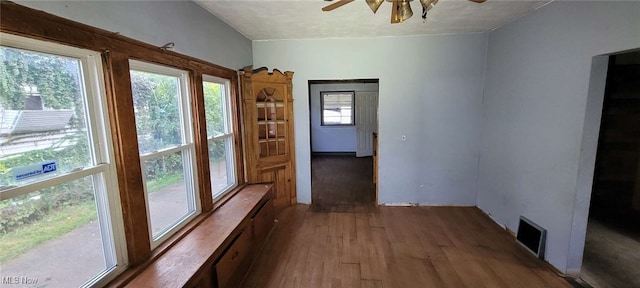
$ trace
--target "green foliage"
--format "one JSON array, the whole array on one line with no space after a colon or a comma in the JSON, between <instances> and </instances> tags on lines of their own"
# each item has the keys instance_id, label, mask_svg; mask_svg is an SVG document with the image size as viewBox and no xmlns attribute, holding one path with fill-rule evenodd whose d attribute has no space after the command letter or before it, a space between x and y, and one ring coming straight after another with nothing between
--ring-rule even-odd
<instances>
[{"instance_id":1,"label":"green foliage","mask_svg":"<svg viewBox=\"0 0 640 288\"><path fill-rule=\"evenodd\" d=\"M143 153L153 151L183 143L182 139L180 114L179 112L180 102L178 86L178 79L174 77L144 72L132 71L131 75L134 103L136 110L136 127L138 136L139 148Z\"/></svg>"},{"instance_id":2,"label":"green foliage","mask_svg":"<svg viewBox=\"0 0 640 288\"><path fill-rule=\"evenodd\" d=\"M0 52L0 91L1 95L0 102L6 109L17 110L23 110L26 98L22 87L29 86L36 87L41 95L44 106L51 109L75 109L75 114L72 120L72 127L78 127L84 124L84 114L79 77L80 73L78 60L65 57L38 53L16 49L1 47Z\"/></svg>"},{"instance_id":3,"label":"green foliage","mask_svg":"<svg viewBox=\"0 0 640 288\"><path fill-rule=\"evenodd\" d=\"M71 109L75 112L66 131L54 131L40 134L41 136L62 135L62 137L50 146L7 157L0 158L0 185L16 185L11 171L14 168L56 159L58 170L65 172L91 163L85 123L83 96L81 92L79 61L75 59L4 47L0 47L0 102L5 109L16 110L24 109L27 96L24 87L36 88L40 95L45 109ZM82 203L93 197L91 180L81 179L52 187L46 188L34 193L13 198L0 202L0 236L30 223L38 221L53 211ZM10 145L15 142L23 141L33 135L10 135L3 145Z\"/></svg>"},{"instance_id":4,"label":"green foliage","mask_svg":"<svg viewBox=\"0 0 640 288\"><path fill-rule=\"evenodd\" d=\"M136 108L136 125L139 147L141 153L151 152L183 143L181 129L181 122L179 110L180 104L178 81L176 77L137 71L132 71L131 75L134 104ZM158 180L162 183L165 176L170 178L183 168L182 156L178 153L145 161L144 166L146 170L147 180Z\"/></svg>"},{"instance_id":5,"label":"green foliage","mask_svg":"<svg viewBox=\"0 0 640 288\"><path fill-rule=\"evenodd\" d=\"M207 132L208 136L212 136L217 135L224 133L223 107L222 100L222 85L217 83L207 82L203 82L203 87L205 108L205 112L207 127Z\"/></svg>"},{"instance_id":6,"label":"green foliage","mask_svg":"<svg viewBox=\"0 0 640 288\"><path fill-rule=\"evenodd\" d=\"M55 211L67 207L75 206L85 202L93 200L93 193L92 184L90 178L85 178L43 189L33 193L16 197L0 202L0 235L5 234L24 226L38 221Z\"/></svg>"},{"instance_id":7,"label":"green foliage","mask_svg":"<svg viewBox=\"0 0 640 288\"><path fill-rule=\"evenodd\" d=\"M10 171L14 167L18 167L53 160L58 160L58 170L67 171L90 163L90 154L88 148L87 135L84 128L85 124L84 108L79 79L80 75L78 60L64 57L10 48L0 47L0 102L5 109L20 110L24 108L27 94L23 91L23 87L34 87L39 91L45 109L71 109L75 111L70 123L70 129L63 133L64 136L50 147L38 150L30 151L23 154L0 158L0 185L14 185ZM3 145L10 145L14 142L24 141L30 135L11 135ZM49 135L61 134L61 131L51 131ZM64 143L75 143L69 147L62 147Z\"/></svg>"},{"instance_id":8,"label":"green foliage","mask_svg":"<svg viewBox=\"0 0 640 288\"><path fill-rule=\"evenodd\" d=\"M65 136L64 140L76 141L74 145L60 149L55 144L51 147L39 150L33 150L22 154L18 157L9 157L0 159L0 185L7 185L14 184L13 176L8 167L19 167L43 162L53 160L57 160L57 167L59 171L69 171L73 169L87 165L90 161L90 156L86 134L76 134ZM5 167L4 172L2 167Z\"/></svg>"},{"instance_id":9,"label":"green foliage","mask_svg":"<svg viewBox=\"0 0 640 288\"><path fill-rule=\"evenodd\" d=\"M209 82L204 82L203 84L204 96L207 133L209 137L225 133L224 118L223 110L222 91L223 86L220 84ZM209 143L209 157L213 160L222 160L225 156L225 148L224 141L215 141Z\"/></svg>"}]
</instances>

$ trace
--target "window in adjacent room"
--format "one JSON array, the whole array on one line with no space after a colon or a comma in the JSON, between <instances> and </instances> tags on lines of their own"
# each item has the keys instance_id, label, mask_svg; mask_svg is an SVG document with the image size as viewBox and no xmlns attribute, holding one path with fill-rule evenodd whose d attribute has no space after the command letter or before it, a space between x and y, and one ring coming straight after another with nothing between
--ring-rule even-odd
<instances>
[{"instance_id":1,"label":"window in adjacent room","mask_svg":"<svg viewBox=\"0 0 640 288\"><path fill-rule=\"evenodd\" d=\"M203 80L204 97L209 158L212 195L214 202L237 185L237 179L235 173L235 156L233 127L231 103L230 80L204 75Z\"/></svg>"},{"instance_id":2,"label":"window in adjacent room","mask_svg":"<svg viewBox=\"0 0 640 288\"><path fill-rule=\"evenodd\" d=\"M191 118L188 72L164 66L131 60L130 64L131 70L130 74L133 96L136 126L147 207L150 231L153 249L183 226L199 212L199 206L195 168L195 156Z\"/></svg>"},{"instance_id":3,"label":"window in adjacent room","mask_svg":"<svg viewBox=\"0 0 640 288\"><path fill-rule=\"evenodd\" d=\"M322 106L321 117L323 126L340 125L354 125L354 91L347 91L345 92L321 92L321 108Z\"/></svg>"},{"instance_id":4,"label":"window in adjacent room","mask_svg":"<svg viewBox=\"0 0 640 288\"><path fill-rule=\"evenodd\" d=\"M11 277L19 277L20 283L54 287L104 285L126 267L126 245L110 136L108 115L106 108L101 57L97 52L5 34L0 34L0 135L0 268L4 282ZM60 270L74 271L71 277L60 278Z\"/></svg>"}]
</instances>

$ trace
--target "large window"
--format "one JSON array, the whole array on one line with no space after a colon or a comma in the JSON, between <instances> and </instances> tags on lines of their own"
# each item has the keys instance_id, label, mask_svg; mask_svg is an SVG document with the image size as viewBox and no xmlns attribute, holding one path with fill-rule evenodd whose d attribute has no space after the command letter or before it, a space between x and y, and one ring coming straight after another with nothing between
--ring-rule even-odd
<instances>
[{"instance_id":1,"label":"large window","mask_svg":"<svg viewBox=\"0 0 640 288\"><path fill-rule=\"evenodd\" d=\"M349 91L347 92L321 92L322 120L322 126L339 125L354 125L354 91Z\"/></svg>"},{"instance_id":2,"label":"large window","mask_svg":"<svg viewBox=\"0 0 640 288\"><path fill-rule=\"evenodd\" d=\"M207 135L209 151L210 174L211 180L212 196L214 200L218 199L226 192L237 185L237 179L235 175L235 168L234 139L231 108L231 94L229 90L229 81L225 79L204 75L203 82Z\"/></svg>"},{"instance_id":3,"label":"large window","mask_svg":"<svg viewBox=\"0 0 640 288\"><path fill-rule=\"evenodd\" d=\"M126 262L125 242L114 166L112 162L112 150L106 110L100 53L10 35L0 34L0 261L3 284L31 284L35 286L61 287L103 285L124 269ZM59 271L74 271L71 275Z\"/></svg>"},{"instance_id":4,"label":"large window","mask_svg":"<svg viewBox=\"0 0 640 288\"><path fill-rule=\"evenodd\" d=\"M111 281L126 283L150 263L155 261L191 230L186 228L204 211L208 214L220 206L214 202L244 181L242 154L239 147L237 97L238 72L178 53L164 51L158 47L18 5L1 1L2 10L19 17L3 17L0 38L0 281L1 285L39 287L105 287ZM207 177L211 177L212 189L202 183ZM209 167L212 174L203 173Z\"/></svg>"},{"instance_id":5,"label":"large window","mask_svg":"<svg viewBox=\"0 0 640 288\"><path fill-rule=\"evenodd\" d=\"M139 149L145 189L152 247L153 249L196 215L199 209L197 200L194 145L191 124L190 98L188 86L188 72L162 66L131 60L130 65L130 72Z\"/></svg>"}]
</instances>

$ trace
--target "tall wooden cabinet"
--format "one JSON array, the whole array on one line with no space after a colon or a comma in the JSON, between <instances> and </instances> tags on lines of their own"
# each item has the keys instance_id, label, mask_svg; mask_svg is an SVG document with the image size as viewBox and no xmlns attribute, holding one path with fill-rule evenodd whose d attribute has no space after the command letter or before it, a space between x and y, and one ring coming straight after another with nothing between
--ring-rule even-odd
<instances>
[{"instance_id":1,"label":"tall wooden cabinet","mask_svg":"<svg viewBox=\"0 0 640 288\"><path fill-rule=\"evenodd\" d=\"M241 71L241 81L243 112L247 179L251 183L273 182L274 196L273 203L276 213L283 208L296 203L295 163L292 82L293 72L288 71L283 73L276 69L270 72L265 67L257 69L246 68Z\"/></svg>"}]
</instances>

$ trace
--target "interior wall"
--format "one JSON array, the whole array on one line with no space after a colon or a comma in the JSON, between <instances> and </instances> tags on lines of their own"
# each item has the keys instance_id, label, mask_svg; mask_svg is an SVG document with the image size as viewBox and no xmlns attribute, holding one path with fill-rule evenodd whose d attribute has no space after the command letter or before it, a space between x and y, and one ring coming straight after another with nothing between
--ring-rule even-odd
<instances>
[{"instance_id":1,"label":"interior wall","mask_svg":"<svg viewBox=\"0 0 640 288\"><path fill-rule=\"evenodd\" d=\"M482 90L485 69L486 34L419 36L366 38L253 41L254 67L265 66L295 72L293 79L297 188L299 203L311 203L310 163L309 80L356 79L379 79L379 202L388 204L401 203L413 203L443 205L475 205ZM402 141L402 135L406 135L406 141Z\"/></svg>"},{"instance_id":2,"label":"interior wall","mask_svg":"<svg viewBox=\"0 0 640 288\"><path fill-rule=\"evenodd\" d=\"M338 83L334 84L314 84L310 85L310 101L311 141L312 152L356 152L356 126L321 126L321 100L320 93L331 91L353 91L357 92L368 91L378 91L378 83Z\"/></svg>"},{"instance_id":3,"label":"interior wall","mask_svg":"<svg viewBox=\"0 0 640 288\"><path fill-rule=\"evenodd\" d=\"M157 46L161 46L170 42L175 43L174 51L210 62L231 69L238 69L252 64L252 46L251 41L222 21L192 1L46 1L14 0L15 3L35 9L42 10L55 15L113 32Z\"/></svg>"},{"instance_id":4,"label":"interior wall","mask_svg":"<svg viewBox=\"0 0 640 288\"><path fill-rule=\"evenodd\" d=\"M606 71L606 56L595 56L640 47L640 17L640 2L595 1L555 1L524 17L518 19L489 33L486 80L484 94L477 202L479 207L515 232L519 215L524 215L548 230L546 259L560 271L572 274L578 272L581 266L599 126Z\"/></svg>"}]
</instances>

